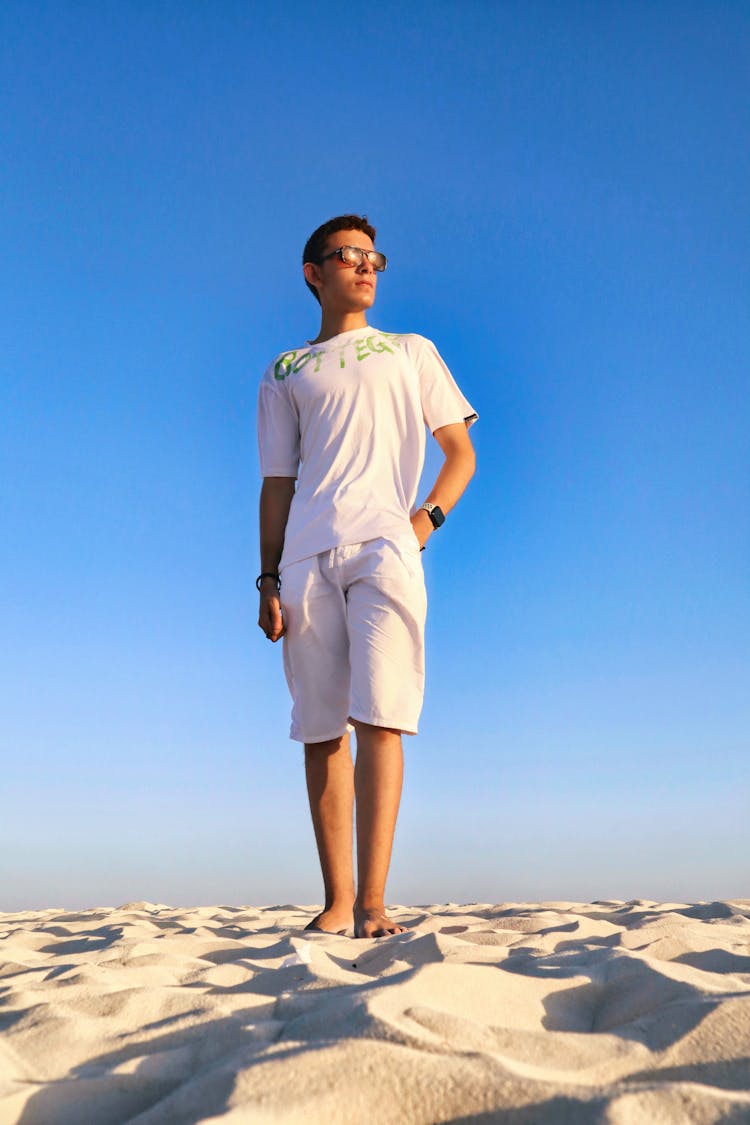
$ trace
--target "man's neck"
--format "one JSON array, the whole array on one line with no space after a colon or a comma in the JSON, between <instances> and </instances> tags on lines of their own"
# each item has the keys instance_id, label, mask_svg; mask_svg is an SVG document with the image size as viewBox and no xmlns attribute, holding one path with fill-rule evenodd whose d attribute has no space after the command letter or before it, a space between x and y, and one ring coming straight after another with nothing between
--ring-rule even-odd
<instances>
[{"instance_id":1,"label":"man's neck","mask_svg":"<svg viewBox=\"0 0 750 1125\"><path fill-rule=\"evenodd\" d=\"M320 332L317 338L310 343L316 344L324 342L342 333L361 328L367 327L366 315L364 311L346 312L327 310L323 310Z\"/></svg>"}]
</instances>

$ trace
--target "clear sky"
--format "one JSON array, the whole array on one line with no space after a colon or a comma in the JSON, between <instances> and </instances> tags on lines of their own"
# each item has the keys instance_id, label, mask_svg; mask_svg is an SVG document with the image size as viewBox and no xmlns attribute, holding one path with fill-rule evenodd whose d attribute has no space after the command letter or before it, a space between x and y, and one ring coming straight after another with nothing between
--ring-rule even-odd
<instances>
[{"instance_id":1,"label":"clear sky","mask_svg":"<svg viewBox=\"0 0 750 1125\"><path fill-rule=\"evenodd\" d=\"M300 251L313 227L339 212L368 213L389 260L370 323L432 338L481 418L472 429L479 471L424 556L429 595L428 684L420 735L405 740L406 775L386 901L408 903L610 898L703 899L750 895L749 606L750 8L744 3L381 3L362 9L343 4L7 2L0 9L0 567L1 691L0 909L124 903L319 903L323 896L298 744L288 740L290 706L280 656L257 629L257 381L272 356L317 332L317 307L301 280ZM430 454L423 492L439 466Z\"/></svg>"}]
</instances>

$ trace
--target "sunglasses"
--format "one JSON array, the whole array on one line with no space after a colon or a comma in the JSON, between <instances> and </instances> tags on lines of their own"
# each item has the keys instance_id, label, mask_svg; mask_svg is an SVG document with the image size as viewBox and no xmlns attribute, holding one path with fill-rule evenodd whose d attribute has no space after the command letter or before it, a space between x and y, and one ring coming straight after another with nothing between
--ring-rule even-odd
<instances>
[{"instance_id":1,"label":"sunglasses","mask_svg":"<svg viewBox=\"0 0 750 1125\"><path fill-rule=\"evenodd\" d=\"M322 262L337 256L344 265L356 267L360 265L365 257L377 273L385 270L387 265L387 257L379 251L364 250L358 247L345 245L321 257L318 261Z\"/></svg>"}]
</instances>

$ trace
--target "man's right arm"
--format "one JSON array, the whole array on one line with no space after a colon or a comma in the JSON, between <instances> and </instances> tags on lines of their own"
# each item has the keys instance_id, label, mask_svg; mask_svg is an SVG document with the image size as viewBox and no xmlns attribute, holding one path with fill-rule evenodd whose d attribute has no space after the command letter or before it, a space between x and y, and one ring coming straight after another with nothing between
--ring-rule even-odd
<instances>
[{"instance_id":1,"label":"man's right arm","mask_svg":"<svg viewBox=\"0 0 750 1125\"><path fill-rule=\"evenodd\" d=\"M264 477L260 499L260 560L262 573L277 574L282 552L289 511L295 488L295 477ZM285 626L282 618L279 595L274 578L263 578L260 588L259 626L271 641L276 642L285 633Z\"/></svg>"}]
</instances>

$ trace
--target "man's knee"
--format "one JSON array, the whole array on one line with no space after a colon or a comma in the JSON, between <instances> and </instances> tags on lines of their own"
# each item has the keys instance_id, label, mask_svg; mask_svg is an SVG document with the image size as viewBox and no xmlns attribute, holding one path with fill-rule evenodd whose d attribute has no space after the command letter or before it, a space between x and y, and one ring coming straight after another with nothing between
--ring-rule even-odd
<instances>
[{"instance_id":1,"label":"man's knee","mask_svg":"<svg viewBox=\"0 0 750 1125\"><path fill-rule=\"evenodd\" d=\"M304 744L305 757L327 755L335 753L348 743L348 732L344 732L343 734L335 738L317 742Z\"/></svg>"},{"instance_id":2,"label":"man's knee","mask_svg":"<svg viewBox=\"0 0 750 1125\"><path fill-rule=\"evenodd\" d=\"M381 726L355 719L350 716L348 721L353 725L358 736L360 732L366 736L372 738L385 737L394 735L399 736L403 733L401 728Z\"/></svg>"}]
</instances>

